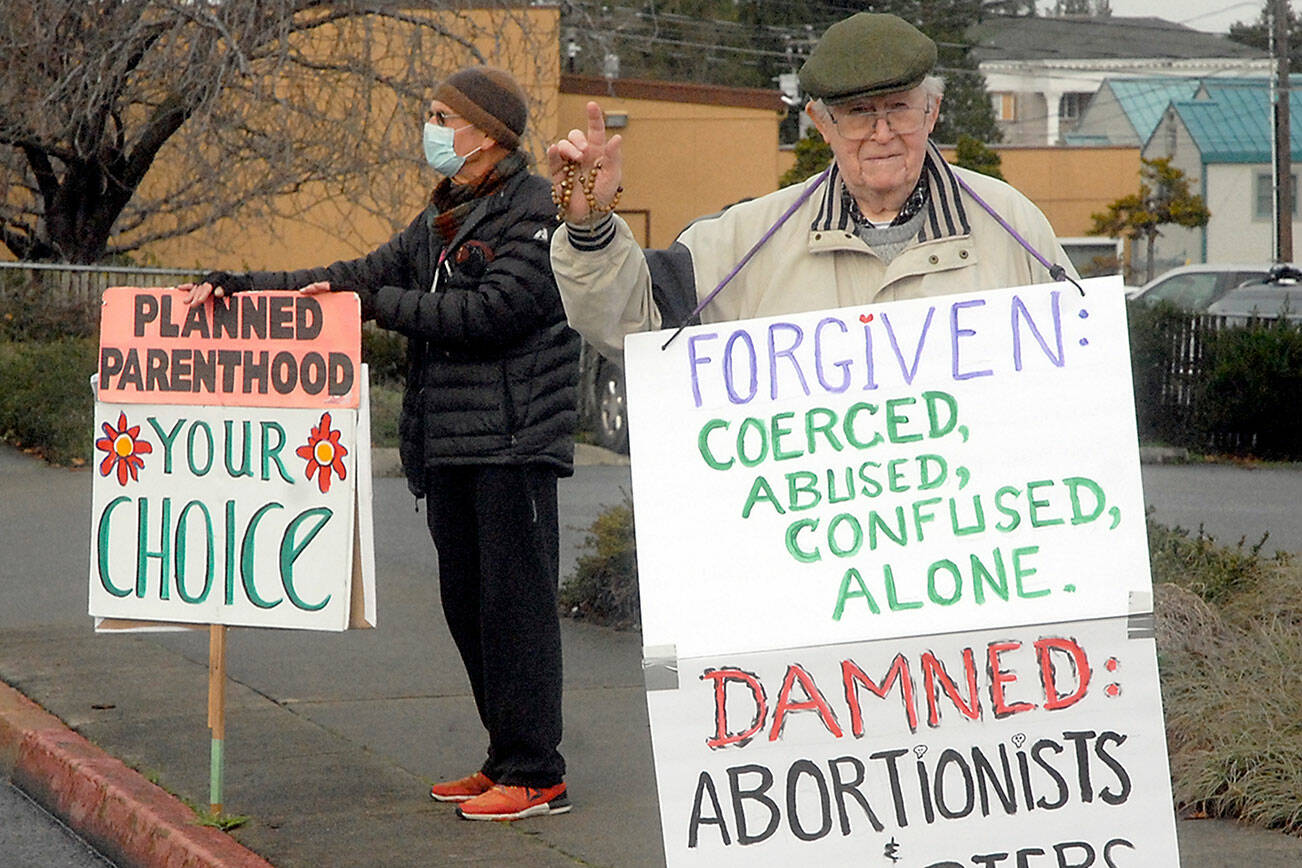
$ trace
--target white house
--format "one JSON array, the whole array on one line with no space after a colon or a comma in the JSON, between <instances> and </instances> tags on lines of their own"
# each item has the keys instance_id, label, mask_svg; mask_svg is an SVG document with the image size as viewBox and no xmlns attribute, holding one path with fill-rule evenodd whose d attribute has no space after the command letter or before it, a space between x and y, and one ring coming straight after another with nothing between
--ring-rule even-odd
<instances>
[{"instance_id":1,"label":"white house","mask_svg":"<svg viewBox=\"0 0 1302 868\"><path fill-rule=\"evenodd\" d=\"M970 28L967 35L974 41L973 57L978 60L1005 144L1051 145L1063 143L1075 128L1105 79L1144 77L1230 78L1240 76L1267 76L1271 65L1266 53L1234 42L1223 36L1210 34L1156 18L1088 17L1038 17L990 18ZM1136 144L1144 140L1137 137L1122 143Z\"/></svg>"}]
</instances>

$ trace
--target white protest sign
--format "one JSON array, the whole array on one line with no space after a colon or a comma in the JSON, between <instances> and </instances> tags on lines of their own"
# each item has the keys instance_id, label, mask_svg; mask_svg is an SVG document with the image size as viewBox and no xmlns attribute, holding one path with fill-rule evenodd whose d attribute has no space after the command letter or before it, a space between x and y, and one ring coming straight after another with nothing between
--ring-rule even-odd
<instances>
[{"instance_id":1,"label":"white protest sign","mask_svg":"<svg viewBox=\"0 0 1302 868\"><path fill-rule=\"evenodd\" d=\"M118 468L135 456L139 469L123 485L118 469L97 477L94 489L90 613L98 617L236 625L345 630L349 612L355 490L345 482L354 475L355 413L276 409L253 418L241 408L181 407L173 405L97 405L96 426L136 450L147 443L149 451L114 459ZM313 473L326 481L326 491L305 473L325 450L336 452ZM305 445L318 454L306 460L295 453Z\"/></svg>"},{"instance_id":2,"label":"white protest sign","mask_svg":"<svg viewBox=\"0 0 1302 868\"><path fill-rule=\"evenodd\" d=\"M1127 614L1133 593L1151 591L1123 299L1118 282L1088 281L1084 298L1066 283L692 327L663 349L667 334L632 334L626 341L627 383L644 644L686 657Z\"/></svg>"},{"instance_id":3,"label":"white protest sign","mask_svg":"<svg viewBox=\"0 0 1302 868\"><path fill-rule=\"evenodd\" d=\"M360 363L360 318L356 296L262 293L215 300L188 310L173 290L116 288L104 293L99 370L95 378L96 468L92 496L89 613L110 629L138 626L138 622L236 625L331 630L374 625L374 574L370 535L369 438L364 367Z\"/></svg>"},{"instance_id":4,"label":"white protest sign","mask_svg":"<svg viewBox=\"0 0 1302 868\"><path fill-rule=\"evenodd\" d=\"M1178 865L1153 639L1128 639L1125 617L1062 625L1026 627L791 650L677 660L677 679L648 693L665 848L669 865L736 866L807 864L968 868L972 866L1070 868Z\"/></svg>"},{"instance_id":5,"label":"white protest sign","mask_svg":"<svg viewBox=\"0 0 1302 868\"><path fill-rule=\"evenodd\" d=\"M666 346L668 333L632 335L625 348L644 653L666 856L670 864L788 864L796 858L950 868L972 865L1178 865L1154 647L1149 630L1130 635L1129 616L1151 612L1151 590L1123 295L1118 279L1085 281L1086 294L1053 284L692 327Z\"/></svg>"}]
</instances>

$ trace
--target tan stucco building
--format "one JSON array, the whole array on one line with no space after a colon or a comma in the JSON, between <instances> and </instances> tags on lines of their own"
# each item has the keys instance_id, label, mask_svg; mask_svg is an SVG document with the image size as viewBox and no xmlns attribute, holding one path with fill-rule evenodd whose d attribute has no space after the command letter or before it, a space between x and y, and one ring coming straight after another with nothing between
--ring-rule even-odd
<instances>
[{"instance_id":1,"label":"tan stucco building","mask_svg":"<svg viewBox=\"0 0 1302 868\"><path fill-rule=\"evenodd\" d=\"M586 129L586 103L594 99L605 111L612 130L624 137L625 175L619 210L645 245L666 246L693 219L740 200L774 191L785 164L778 148L778 126L784 110L777 91L567 75L558 77L549 93L531 92L536 99L527 146L543 167L545 146L574 127ZM432 170L414 164L403 169L410 174L410 201L393 222L350 207L336 197L316 196L309 190L284 200L278 210L287 215L266 224L245 226L232 219L180 239L153 245L145 252L160 264L239 269L291 269L359 256L379 245L419 212L438 177ZM419 154L421 129L413 119L411 132L412 150Z\"/></svg>"},{"instance_id":2,"label":"tan stucco building","mask_svg":"<svg viewBox=\"0 0 1302 868\"><path fill-rule=\"evenodd\" d=\"M776 190L779 177L792 164L792 152L778 147L778 126L787 112L778 91L563 74L560 68L558 8L530 7L527 28L513 18L501 27L484 27L497 42L478 45L480 56L511 69L525 86L532 100L527 148L542 162L546 145L573 128L586 128L586 103L594 99L604 110L611 133L624 139L624 187L619 210L645 246L666 247L690 221L738 201ZM414 104L399 113L409 129L399 130L399 145L410 139L410 160L375 169L376 184L396 191L394 204L377 210L315 183L275 201L276 218L258 222L227 219L179 239L155 243L141 251L146 262L203 269L292 269L360 256L384 242L420 212L438 176L425 166L419 149L423 105ZM1004 176L1042 208L1061 237L1084 236L1090 225L1090 214L1137 188L1138 152L1135 148L998 147Z\"/></svg>"}]
</instances>

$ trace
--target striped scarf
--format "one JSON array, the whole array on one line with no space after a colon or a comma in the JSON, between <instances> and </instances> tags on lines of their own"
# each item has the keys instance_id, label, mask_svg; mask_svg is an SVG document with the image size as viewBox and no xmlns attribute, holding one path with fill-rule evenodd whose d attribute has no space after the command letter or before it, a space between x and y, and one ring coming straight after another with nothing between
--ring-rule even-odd
<instances>
[{"instance_id":1,"label":"striped scarf","mask_svg":"<svg viewBox=\"0 0 1302 868\"><path fill-rule=\"evenodd\" d=\"M952 171L932 142L928 140L922 173L905 206L911 213L902 210L892 225L903 225L916 218L926 205L926 214L914 239L918 243L939 238L956 237L970 234L970 226L960 196L960 189ZM859 210L851 197L842 195L845 188L837 166L833 164L829 180L823 191L819 210L811 226L812 231L840 230L853 232L857 230L855 217Z\"/></svg>"},{"instance_id":2,"label":"striped scarf","mask_svg":"<svg viewBox=\"0 0 1302 868\"><path fill-rule=\"evenodd\" d=\"M446 245L455 237L465 217L483 197L490 195L501 187L508 179L528 166L528 157L520 151L513 151L504 157L486 174L475 182L463 185L457 184L446 178L435 187L430 196L430 204L439 211L432 221Z\"/></svg>"}]
</instances>

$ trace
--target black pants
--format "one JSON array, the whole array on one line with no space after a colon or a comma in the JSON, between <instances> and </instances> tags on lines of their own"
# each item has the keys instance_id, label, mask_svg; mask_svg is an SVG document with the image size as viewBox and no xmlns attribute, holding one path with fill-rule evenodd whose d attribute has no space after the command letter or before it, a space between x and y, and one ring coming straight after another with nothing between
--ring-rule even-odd
<instances>
[{"instance_id":1,"label":"black pants","mask_svg":"<svg viewBox=\"0 0 1302 868\"><path fill-rule=\"evenodd\" d=\"M558 535L557 476L547 467L502 465L432 468L427 474L427 522L437 550L441 600L450 631L461 655L481 719L489 735L488 756L481 770L496 783L518 786L548 787L562 782L565 763L558 749L562 733L562 657L557 605Z\"/></svg>"}]
</instances>

